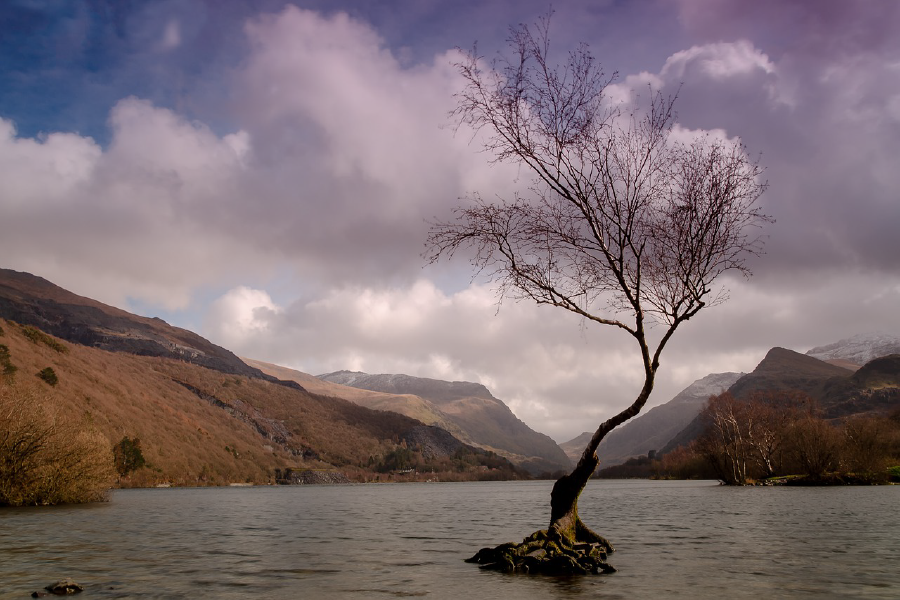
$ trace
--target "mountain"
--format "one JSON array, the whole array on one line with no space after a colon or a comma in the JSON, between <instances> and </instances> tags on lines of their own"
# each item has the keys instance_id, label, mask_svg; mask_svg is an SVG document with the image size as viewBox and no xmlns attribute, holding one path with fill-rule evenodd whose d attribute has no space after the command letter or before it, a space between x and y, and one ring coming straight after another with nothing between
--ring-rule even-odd
<instances>
[{"instance_id":1,"label":"mountain","mask_svg":"<svg viewBox=\"0 0 900 600\"><path fill-rule=\"evenodd\" d=\"M0 405L0 426L6 410L23 401L43 404L49 415L99 431L113 445L125 438L138 439L148 466L130 475L125 485L267 483L290 471L315 475L337 470L355 481L420 478L406 469L417 465L441 479L491 479L524 477L507 460L453 438L449 433L398 413L372 410L343 399L312 393L294 381L283 381L245 364L230 352L189 331L173 327L158 319L146 319L74 294L31 274L0 269Z\"/></svg>"},{"instance_id":2,"label":"mountain","mask_svg":"<svg viewBox=\"0 0 900 600\"><path fill-rule=\"evenodd\" d=\"M649 450L660 450L698 415L705 405L710 396L720 394L738 380L743 374L737 373L721 373L709 375L696 381L683 390L667 403L657 406L610 432L598 447L598 454L604 466L611 466L623 463L629 458L648 454ZM586 432L560 446L573 461L577 461L590 439L592 432Z\"/></svg>"},{"instance_id":3,"label":"mountain","mask_svg":"<svg viewBox=\"0 0 900 600\"><path fill-rule=\"evenodd\" d=\"M879 357L900 353L900 337L893 335L869 333L871 334L861 334L830 344L811 349L805 354L824 361L846 361L857 366L861 366Z\"/></svg>"},{"instance_id":4,"label":"mountain","mask_svg":"<svg viewBox=\"0 0 900 600\"><path fill-rule=\"evenodd\" d=\"M169 483L176 485L200 485L250 482L259 484L272 483L279 471L341 472L353 480L394 480L389 462L399 456L415 461L418 453L424 466L437 468L439 479L511 478L519 476L508 462L452 438L449 433L399 414L372 410L335 397L326 397L257 377L229 374L170 358L141 356L67 343L11 321L0 319L0 357L13 367L11 376L0 363L0 390L39 399L58 417L99 430L113 445L124 438L139 439L148 466L134 474L126 484L142 486ZM58 383L49 385L34 375L48 368L52 368Z\"/></svg>"},{"instance_id":5,"label":"mountain","mask_svg":"<svg viewBox=\"0 0 900 600\"><path fill-rule=\"evenodd\" d=\"M115 352L171 358L210 368L224 373L271 379L260 371L247 365L231 352L210 342L190 331L171 326L161 319L141 317L70 292L38 276L6 269L0 269L0 318L11 320L23 325L30 325L61 339L78 344Z\"/></svg>"},{"instance_id":6,"label":"mountain","mask_svg":"<svg viewBox=\"0 0 900 600\"><path fill-rule=\"evenodd\" d=\"M467 433L447 417L431 402L413 394L402 394L384 393L333 383L299 371L265 362L242 357L245 363L279 380L294 381L309 391L318 395L341 398L370 409L394 412L416 419L426 424L440 427L464 442L472 443Z\"/></svg>"},{"instance_id":7,"label":"mountain","mask_svg":"<svg viewBox=\"0 0 900 600\"><path fill-rule=\"evenodd\" d=\"M753 371L737 380L728 390L735 398L748 400L755 395L776 392L800 392L812 398L827 419L840 419L855 415L872 413L883 414L900 407L900 353L871 360L854 372L811 356L776 347L771 349ZM685 445L701 435L704 427L698 416L690 423L663 448L663 452L667 452L681 445Z\"/></svg>"},{"instance_id":8,"label":"mountain","mask_svg":"<svg viewBox=\"0 0 900 600\"><path fill-rule=\"evenodd\" d=\"M823 396L825 383L832 378L846 379L850 374L847 369L827 363L819 359L790 350L777 347L772 348L752 372L739 379L729 390L735 398L747 398L754 393L767 392L800 391L819 401Z\"/></svg>"},{"instance_id":9,"label":"mountain","mask_svg":"<svg viewBox=\"0 0 900 600\"><path fill-rule=\"evenodd\" d=\"M494 451L534 474L571 469L570 460L554 441L547 436L534 431L516 417L503 402L495 398L484 385L468 382L452 382L394 374L369 374L346 370L317 376L321 380L354 388L396 395L411 395L426 402L430 409L451 423L453 428L463 432L464 439L480 447Z\"/></svg>"},{"instance_id":10,"label":"mountain","mask_svg":"<svg viewBox=\"0 0 900 600\"><path fill-rule=\"evenodd\" d=\"M854 414L875 413L884 413L900 405L900 354L892 354L869 361L848 378L837 379L827 382L823 394L818 400L826 418L839 418Z\"/></svg>"}]
</instances>

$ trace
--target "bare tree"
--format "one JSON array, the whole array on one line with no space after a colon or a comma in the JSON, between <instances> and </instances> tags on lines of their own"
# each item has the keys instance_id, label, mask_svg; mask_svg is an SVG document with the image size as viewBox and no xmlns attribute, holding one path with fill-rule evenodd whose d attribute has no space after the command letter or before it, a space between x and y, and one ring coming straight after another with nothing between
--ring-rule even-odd
<instances>
[{"instance_id":1,"label":"bare tree","mask_svg":"<svg viewBox=\"0 0 900 600\"><path fill-rule=\"evenodd\" d=\"M704 435L700 438L699 445L703 454L714 469L722 482L732 485L745 485L751 477L751 444L750 439L754 424L753 419L754 414L749 404L737 400L727 391L717 396L712 396L701 414L706 424Z\"/></svg>"},{"instance_id":2,"label":"bare tree","mask_svg":"<svg viewBox=\"0 0 900 600\"><path fill-rule=\"evenodd\" d=\"M754 393L749 400L736 399L727 391L717 396L712 396L701 414L705 424L705 431L699 442L699 447L706 459L724 483L734 485L744 485L756 479L773 477L781 473L785 452L785 446L795 423L811 410L812 400L801 392L776 392Z\"/></svg>"},{"instance_id":3,"label":"bare tree","mask_svg":"<svg viewBox=\"0 0 900 600\"><path fill-rule=\"evenodd\" d=\"M841 438L840 431L826 421L812 414L808 414L793 423L790 430L790 452L801 473L811 480L818 480L823 478L828 472L836 470L840 462L840 448Z\"/></svg>"},{"instance_id":4,"label":"bare tree","mask_svg":"<svg viewBox=\"0 0 900 600\"><path fill-rule=\"evenodd\" d=\"M551 65L547 17L532 28L523 25L511 30L510 57L501 57L489 66L473 51L457 67L466 84L453 115L457 122L485 134L485 148L495 160L516 163L534 176L528 189L510 199L486 200L474 193L451 220L432 224L425 257L432 262L467 249L474 267L497 283L501 297L522 298L567 310L590 322L621 329L633 338L643 367L644 383L633 403L598 427L573 471L556 482L551 495L551 522L547 534L567 545L585 541L613 547L585 526L577 515L577 499L599 463L595 449L612 429L638 414L652 392L662 352L677 329L704 308L725 300L726 294L712 285L727 270L749 275L744 258L760 251L759 226L769 220L755 205L766 185L760 182L761 168L739 143L708 136L684 142L673 135L674 99L651 93L646 103L616 104L607 92L616 75L607 77L586 46L577 47L562 65ZM656 336L648 336L648 326L659 325Z\"/></svg>"},{"instance_id":5,"label":"bare tree","mask_svg":"<svg viewBox=\"0 0 900 600\"><path fill-rule=\"evenodd\" d=\"M891 438L896 436L898 432L896 426L892 426L891 420L886 418L867 415L857 415L846 420L843 424L843 437L842 452L844 469L854 473L858 476L872 478L874 474L880 474L886 470L891 453L890 448Z\"/></svg>"},{"instance_id":6,"label":"bare tree","mask_svg":"<svg viewBox=\"0 0 900 600\"><path fill-rule=\"evenodd\" d=\"M752 393L747 406L747 443L753 460L761 477L770 478L782 473L789 433L793 423L814 409L815 403L808 395L798 391L769 391Z\"/></svg>"}]
</instances>

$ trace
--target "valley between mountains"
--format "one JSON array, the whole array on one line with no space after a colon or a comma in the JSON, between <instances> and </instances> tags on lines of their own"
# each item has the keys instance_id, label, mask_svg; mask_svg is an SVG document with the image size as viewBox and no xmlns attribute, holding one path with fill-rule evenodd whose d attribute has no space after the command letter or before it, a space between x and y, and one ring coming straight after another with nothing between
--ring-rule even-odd
<instances>
[{"instance_id":1,"label":"valley between mountains","mask_svg":"<svg viewBox=\"0 0 900 600\"><path fill-rule=\"evenodd\" d=\"M120 486L186 485L502 479L555 476L568 469L584 447L586 433L562 445L527 426L482 384L442 381L399 374L370 374L342 371L317 376L248 358L243 359L193 333L154 319L137 316L67 291L35 275L0 268L0 384L37 398L51 417L102 433L112 446L124 440L137 441L146 463L119 476ZM799 390L818 401L827 418L838 419L857 414L886 414L900 407L900 338L882 335L856 337L802 354L774 347L752 373L714 373L611 433L599 448L602 466L616 465L649 452L665 452L696 438L703 426L696 419L709 397L729 389L737 399L762 390ZM53 384L38 375L49 368L56 378Z\"/></svg>"}]
</instances>

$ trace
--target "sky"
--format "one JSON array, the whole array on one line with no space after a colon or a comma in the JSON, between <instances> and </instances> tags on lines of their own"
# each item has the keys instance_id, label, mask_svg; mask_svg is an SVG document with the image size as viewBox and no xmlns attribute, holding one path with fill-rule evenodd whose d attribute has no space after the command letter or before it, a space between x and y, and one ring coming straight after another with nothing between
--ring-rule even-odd
<instances>
[{"instance_id":1,"label":"sky","mask_svg":"<svg viewBox=\"0 0 900 600\"><path fill-rule=\"evenodd\" d=\"M510 27L546 15L549 3L530 0L321 0L7 0L0 4L0 267L31 272L81 295L197 332L238 354L319 375L341 369L482 382L529 426L562 442L596 426L632 401L642 385L642 365L633 340L618 330L591 325L557 309L498 299L495 288L461 259L427 266L422 256L430 222L445 218L468 196L509 197L528 182L513 165L493 164L470 133L456 128L449 115L462 84L454 65L462 47L490 58L503 51ZM678 126L740 138L764 167L769 187L759 204L777 221L765 229L766 253L750 261L753 278L726 278L730 301L704 311L680 328L664 354L651 405L661 404L707 373L751 371L775 345L802 352L858 333L900 333L900 35L900 3L890 0L633 0L555 2L550 35L560 54L584 41L625 94L651 85L665 94L677 93Z\"/></svg>"}]
</instances>

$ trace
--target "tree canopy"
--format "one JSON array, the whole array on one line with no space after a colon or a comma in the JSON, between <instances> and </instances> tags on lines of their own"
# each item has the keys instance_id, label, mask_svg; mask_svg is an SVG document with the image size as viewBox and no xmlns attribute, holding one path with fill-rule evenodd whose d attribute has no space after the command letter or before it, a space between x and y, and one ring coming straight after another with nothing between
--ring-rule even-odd
<instances>
[{"instance_id":1,"label":"tree canopy","mask_svg":"<svg viewBox=\"0 0 900 600\"><path fill-rule=\"evenodd\" d=\"M425 257L432 262L466 252L474 268L497 284L501 297L522 298L570 311L587 321L624 330L636 341L643 364L644 384L634 403L598 426L573 472L556 482L551 499L551 528L562 540L599 542L609 551L612 545L583 526L577 514L577 498L599 462L595 452L606 433L639 413L652 391L662 351L677 328L704 308L726 300L727 293L713 284L724 272L733 271L749 276L746 258L761 251L761 226L770 220L756 204L766 187L759 162L749 158L741 141L716 134L692 132L676 125L675 99L650 90L645 98L614 84L616 74L607 76L586 45L579 46L558 66L551 61L549 16L532 27L522 25L511 30L508 54L488 63L473 50L456 65L465 83L452 116L458 126L474 130L494 162L512 162L531 175L530 185L508 198L483 198L477 191L470 194L451 219L431 224ZM650 340L648 327L661 326Z\"/></svg>"}]
</instances>

